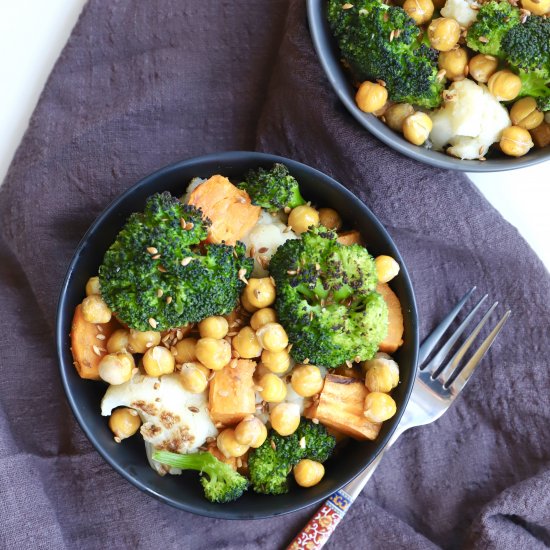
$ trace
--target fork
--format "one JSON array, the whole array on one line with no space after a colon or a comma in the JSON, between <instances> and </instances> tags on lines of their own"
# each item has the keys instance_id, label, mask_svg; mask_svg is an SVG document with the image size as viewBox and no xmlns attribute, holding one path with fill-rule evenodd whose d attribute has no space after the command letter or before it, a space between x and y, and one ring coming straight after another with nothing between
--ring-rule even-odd
<instances>
[{"instance_id":1,"label":"fork","mask_svg":"<svg viewBox=\"0 0 550 550\"><path fill-rule=\"evenodd\" d=\"M464 296L422 344L419 351L418 363L419 368L408 404L394 433L385 447L364 471L346 486L329 497L308 523L289 545L286 550L316 550L322 548L373 474L385 454L403 432L411 428L431 423L435 421L444 414L469 381L479 363L489 349L511 314L510 309L506 312L464 366L461 368L462 360L499 302L492 304L464 342L452 356L444 363L460 337L465 331L487 298L487 294L481 298L433 357L428 361L453 321L476 289L475 285Z\"/></svg>"}]
</instances>

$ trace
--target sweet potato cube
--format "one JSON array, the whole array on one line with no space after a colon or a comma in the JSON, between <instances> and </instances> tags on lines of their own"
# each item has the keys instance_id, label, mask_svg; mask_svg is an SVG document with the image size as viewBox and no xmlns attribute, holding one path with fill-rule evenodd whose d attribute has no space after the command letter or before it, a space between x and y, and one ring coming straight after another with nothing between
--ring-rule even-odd
<instances>
[{"instance_id":1,"label":"sweet potato cube","mask_svg":"<svg viewBox=\"0 0 550 550\"><path fill-rule=\"evenodd\" d=\"M381 427L381 423L373 423L367 420L363 414L365 397L369 393L363 381L355 378L327 374L323 389L320 395L319 401L305 412L305 416L309 418L316 418L323 424L328 427L360 440L368 439L373 440L377 437Z\"/></svg>"},{"instance_id":2,"label":"sweet potato cube","mask_svg":"<svg viewBox=\"0 0 550 550\"><path fill-rule=\"evenodd\" d=\"M394 353L403 343L403 334L404 330L403 317L400 301L396 295L386 283L379 283L376 289L383 297L388 307L388 332L386 337L379 346L379 350L386 353Z\"/></svg>"},{"instance_id":3,"label":"sweet potato cube","mask_svg":"<svg viewBox=\"0 0 550 550\"><path fill-rule=\"evenodd\" d=\"M238 423L246 416L255 412L255 396L253 376L256 364L253 360L238 359L235 369L228 365L216 373L210 384L209 394L210 416L214 422L220 422L226 425L232 425Z\"/></svg>"},{"instance_id":4,"label":"sweet potato cube","mask_svg":"<svg viewBox=\"0 0 550 550\"><path fill-rule=\"evenodd\" d=\"M337 241L341 244L347 246L354 244L362 245L363 243L360 232L356 230L349 230L351 231L346 231L339 234Z\"/></svg>"},{"instance_id":5,"label":"sweet potato cube","mask_svg":"<svg viewBox=\"0 0 550 550\"><path fill-rule=\"evenodd\" d=\"M214 175L195 189L190 195L189 204L193 205L202 210L203 216L209 218L212 224L209 230L208 241L219 244L223 241L227 244L233 245L247 233L258 221L261 211L260 207L252 205L249 195L244 191L239 189L226 178L220 175Z\"/></svg>"},{"instance_id":6,"label":"sweet potato cube","mask_svg":"<svg viewBox=\"0 0 550 550\"><path fill-rule=\"evenodd\" d=\"M531 135L534 143L537 148L543 148L550 144L550 123L544 122L536 128L530 130Z\"/></svg>"}]
</instances>

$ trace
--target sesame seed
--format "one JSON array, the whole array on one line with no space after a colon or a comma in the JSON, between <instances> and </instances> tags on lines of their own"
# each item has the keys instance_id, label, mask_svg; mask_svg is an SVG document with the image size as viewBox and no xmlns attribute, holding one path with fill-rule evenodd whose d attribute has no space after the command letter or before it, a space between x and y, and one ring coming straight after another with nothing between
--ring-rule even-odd
<instances>
[{"instance_id":1,"label":"sesame seed","mask_svg":"<svg viewBox=\"0 0 550 550\"><path fill-rule=\"evenodd\" d=\"M358 363L361 361L361 358L358 354L357 356L355 356L354 360L357 364Z\"/></svg>"},{"instance_id":2,"label":"sesame seed","mask_svg":"<svg viewBox=\"0 0 550 550\"><path fill-rule=\"evenodd\" d=\"M147 247L147 252L152 255L158 254L158 249L154 247Z\"/></svg>"},{"instance_id":3,"label":"sesame seed","mask_svg":"<svg viewBox=\"0 0 550 550\"><path fill-rule=\"evenodd\" d=\"M155 254L157 255L153 255L151 258L151 259L156 260L160 259L161 255L162 254Z\"/></svg>"},{"instance_id":4,"label":"sesame seed","mask_svg":"<svg viewBox=\"0 0 550 550\"><path fill-rule=\"evenodd\" d=\"M100 333L96 335L96 338L99 340L105 340L106 338L107 337L103 334Z\"/></svg>"},{"instance_id":5,"label":"sesame seed","mask_svg":"<svg viewBox=\"0 0 550 550\"><path fill-rule=\"evenodd\" d=\"M275 443L272 439L270 442L270 444L271 446L274 451L276 451L276 447L277 448Z\"/></svg>"},{"instance_id":6,"label":"sesame seed","mask_svg":"<svg viewBox=\"0 0 550 550\"><path fill-rule=\"evenodd\" d=\"M181 260L181 264L182 266L186 266L191 262L193 258L191 257L187 257Z\"/></svg>"},{"instance_id":7,"label":"sesame seed","mask_svg":"<svg viewBox=\"0 0 550 550\"><path fill-rule=\"evenodd\" d=\"M160 264L159 265L158 263L157 268L160 272L165 273L167 272L166 268Z\"/></svg>"},{"instance_id":8,"label":"sesame seed","mask_svg":"<svg viewBox=\"0 0 550 550\"><path fill-rule=\"evenodd\" d=\"M178 329L176 331L176 336L177 340L182 340L183 338L183 334L182 330Z\"/></svg>"},{"instance_id":9,"label":"sesame seed","mask_svg":"<svg viewBox=\"0 0 550 550\"><path fill-rule=\"evenodd\" d=\"M115 436L114 439L116 443L121 443L121 438L117 436Z\"/></svg>"},{"instance_id":10,"label":"sesame seed","mask_svg":"<svg viewBox=\"0 0 550 550\"><path fill-rule=\"evenodd\" d=\"M101 352L99 347L95 345L92 346L93 351L97 356L101 356Z\"/></svg>"},{"instance_id":11,"label":"sesame seed","mask_svg":"<svg viewBox=\"0 0 550 550\"><path fill-rule=\"evenodd\" d=\"M353 365L351 361L350 360L346 360L346 362L345 362L347 367L351 369L352 367L353 369Z\"/></svg>"},{"instance_id":12,"label":"sesame seed","mask_svg":"<svg viewBox=\"0 0 550 550\"><path fill-rule=\"evenodd\" d=\"M153 328L157 328L158 324L158 322L152 317L148 319L148 321L149 325Z\"/></svg>"},{"instance_id":13,"label":"sesame seed","mask_svg":"<svg viewBox=\"0 0 550 550\"><path fill-rule=\"evenodd\" d=\"M322 270L321 269L321 267L319 263L316 263L315 265L315 269L318 271Z\"/></svg>"},{"instance_id":14,"label":"sesame seed","mask_svg":"<svg viewBox=\"0 0 550 550\"><path fill-rule=\"evenodd\" d=\"M166 301L167 304L170 304L172 302L172 298L171 296L167 296Z\"/></svg>"},{"instance_id":15,"label":"sesame seed","mask_svg":"<svg viewBox=\"0 0 550 550\"><path fill-rule=\"evenodd\" d=\"M240 468L242 467L243 463L242 464L242 460L241 458L237 458L237 467Z\"/></svg>"},{"instance_id":16,"label":"sesame seed","mask_svg":"<svg viewBox=\"0 0 550 550\"><path fill-rule=\"evenodd\" d=\"M159 288L158 290L157 288L157 292L156 294L158 298L162 297L163 295L163 290Z\"/></svg>"},{"instance_id":17,"label":"sesame seed","mask_svg":"<svg viewBox=\"0 0 550 550\"><path fill-rule=\"evenodd\" d=\"M392 30L390 33L389 41L392 42L395 36L395 30Z\"/></svg>"},{"instance_id":18,"label":"sesame seed","mask_svg":"<svg viewBox=\"0 0 550 550\"><path fill-rule=\"evenodd\" d=\"M246 274L246 269L242 268L238 271L238 278L247 285L248 285L248 281L245 276Z\"/></svg>"},{"instance_id":19,"label":"sesame seed","mask_svg":"<svg viewBox=\"0 0 550 550\"><path fill-rule=\"evenodd\" d=\"M483 43L487 43L489 42L488 38L487 38L483 36L482 36L478 38L479 42Z\"/></svg>"},{"instance_id":20,"label":"sesame seed","mask_svg":"<svg viewBox=\"0 0 550 550\"><path fill-rule=\"evenodd\" d=\"M319 424L319 420L317 418L313 418L311 419L314 424Z\"/></svg>"},{"instance_id":21,"label":"sesame seed","mask_svg":"<svg viewBox=\"0 0 550 550\"><path fill-rule=\"evenodd\" d=\"M287 270L287 274L290 275L296 275L297 273L297 271L295 270Z\"/></svg>"},{"instance_id":22,"label":"sesame seed","mask_svg":"<svg viewBox=\"0 0 550 550\"><path fill-rule=\"evenodd\" d=\"M309 358L306 358L301 362L306 365L309 364L310 360Z\"/></svg>"},{"instance_id":23,"label":"sesame seed","mask_svg":"<svg viewBox=\"0 0 550 550\"><path fill-rule=\"evenodd\" d=\"M299 444L300 448L305 449L306 447L306 441L305 437L302 437L299 442Z\"/></svg>"},{"instance_id":24,"label":"sesame seed","mask_svg":"<svg viewBox=\"0 0 550 550\"><path fill-rule=\"evenodd\" d=\"M103 327L101 325L97 324L96 327L99 332L103 332Z\"/></svg>"},{"instance_id":25,"label":"sesame seed","mask_svg":"<svg viewBox=\"0 0 550 550\"><path fill-rule=\"evenodd\" d=\"M197 413L199 412L199 408L195 406L189 406L188 409L190 411L193 413Z\"/></svg>"}]
</instances>

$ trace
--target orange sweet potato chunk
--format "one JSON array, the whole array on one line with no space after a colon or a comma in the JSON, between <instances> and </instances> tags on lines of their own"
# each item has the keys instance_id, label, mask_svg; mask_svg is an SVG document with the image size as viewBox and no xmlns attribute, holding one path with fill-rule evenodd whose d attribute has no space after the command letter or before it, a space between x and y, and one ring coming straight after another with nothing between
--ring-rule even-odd
<instances>
[{"instance_id":1,"label":"orange sweet potato chunk","mask_svg":"<svg viewBox=\"0 0 550 550\"><path fill-rule=\"evenodd\" d=\"M376 289L383 297L388 307L388 332L386 337L379 346L379 350L386 353L394 353L403 343L403 334L404 330L403 317L400 301L396 295L386 283L379 283Z\"/></svg>"},{"instance_id":2,"label":"orange sweet potato chunk","mask_svg":"<svg viewBox=\"0 0 550 550\"><path fill-rule=\"evenodd\" d=\"M363 244L361 235L359 231L355 230L351 230L349 231L341 232L336 240L341 244L347 246L354 244L362 245Z\"/></svg>"},{"instance_id":3,"label":"orange sweet potato chunk","mask_svg":"<svg viewBox=\"0 0 550 550\"><path fill-rule=\"evenodd\" d=\"M193 205L202 210L204 216L210 219L212 224L209 230L209 242L219 243L223 241L227 244L233 245L247 233L258 221L261 211L260 207L252 205L249 195L232 184L227 178L220 175L214 175L205 182L197 187L190 195L189 204Z\"/></svg>"}]
</instances>

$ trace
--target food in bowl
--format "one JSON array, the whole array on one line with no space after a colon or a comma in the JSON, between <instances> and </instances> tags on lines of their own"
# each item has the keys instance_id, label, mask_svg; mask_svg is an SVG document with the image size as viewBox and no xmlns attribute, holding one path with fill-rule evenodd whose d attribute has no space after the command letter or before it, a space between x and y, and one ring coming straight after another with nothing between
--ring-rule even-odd
<instances>
[{"instance_id":1,"label":"food in bowl","mask_svg":"<svg viewBox=\"0 0 550 550\"><path fill-rule=\"evenodd\" d=\"M550 4L545 0L535 3L530 0L515 1L427 0L383 1L379 0L359 0L355 2L328 0L328 21L341 53L343 63L349 70L357 88L356 103L362 111L373 114L413 144L437 150L459 158L485 160L487 154L498 149L508 156L524 156L532 147L542 148L550 145Z\"/></svg>"},{"instance_id":2,"label":"food in bowl","mask_svg":"<svg viewBox=\"0 0 550 550\"><path fill-rule=\"evenodd\" d=\"M298 182L281 163L270 169L251 170L236 185L222 175L193 179L180 200L166 192L150 195L142 212L132 214L104 256L97 274L86 283L86 296L75 309L71 333L71 344L75 367L80 377L108 384L100 407L117 444L140 431L150 465L161 475L181 473L184 469L199 470L206 499L215 502L231 502L251 486L257 493L280 494L288 492L290 471L299 486L310 487L322 480L325 462L333 453L337 442L348 436L360 440L375 440L384 422L396 414L396 404L390 394L399 384L399 365L390 357L403 343L403 317L399 300L388 284L398 274L400 265L390 256L372 257L362 245L361 235L332 208L315 208L302 197Z\"/></svg>"}]
</instances>

